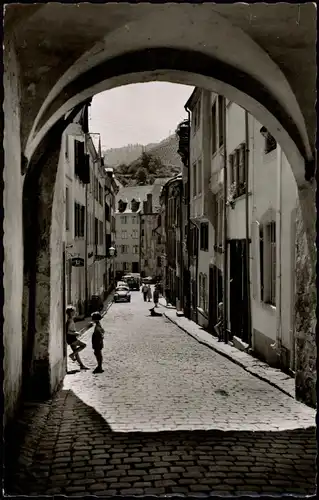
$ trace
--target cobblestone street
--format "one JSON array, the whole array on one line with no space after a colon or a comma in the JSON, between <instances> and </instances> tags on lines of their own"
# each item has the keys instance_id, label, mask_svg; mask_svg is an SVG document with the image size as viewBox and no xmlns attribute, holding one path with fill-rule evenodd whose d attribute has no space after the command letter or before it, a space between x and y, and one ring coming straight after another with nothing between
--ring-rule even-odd
<instances>
[{"instance_id":1,"label":"cobblestone street","mask_svg":"<svg viewBox=\"0 0 319 500\"><path fill-rule=\"evenodd\" d=\"M27 471L20 471L16 481L25 494L99 494L104 495L127 494L161 494L172 493L208 495L212 493L315 493L315 411L255 377L224 357L199 343L163 317L153 318L149 316L150 303L143 303L140 292L132 292L132 302L128 304L113 304L101 323L105 329L104 373L94 376L95 360L90 344L92 328L82 338L88 346L80 355L90 371L78 371L76 364L70 361L63 388L53 400L40 408L44 422L40 431L34 424L36 447L35 453L25 463Z\"/></svg>"}]
</instances>

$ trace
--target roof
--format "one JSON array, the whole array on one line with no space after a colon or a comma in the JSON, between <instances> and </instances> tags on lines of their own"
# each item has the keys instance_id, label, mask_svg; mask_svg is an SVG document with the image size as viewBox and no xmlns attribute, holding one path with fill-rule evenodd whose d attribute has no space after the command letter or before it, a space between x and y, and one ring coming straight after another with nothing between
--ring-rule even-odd
<instances>
[{"instance_id":1,"label":"roof","mask_svg":"<svg viewBox=\"0 0 319 500\"><path fill-rule=\"evenodd\" d=\"M184 107L191 111L192 111L200 95L201 91L202 90L198 87L195 87L191 95L186 103Z\"/></svg>"},{"instance_id":2,"label":"roof","mask_svg":"<svg viewBox=\"0 0 319 500\"><path fill-rule=\"evenodd\" d=\"M152 194L152 198L153 212L156 212L160 210L160 196L162 191L162 187L173 178L157 178L153 185L139 186L124 187L120 189L116 197L116 205L120 200L130 202L134 199L141 202L148 200L147 199L147 194ZM132 213L130 205L124 213Z\"/></svg>"}]
</instances>

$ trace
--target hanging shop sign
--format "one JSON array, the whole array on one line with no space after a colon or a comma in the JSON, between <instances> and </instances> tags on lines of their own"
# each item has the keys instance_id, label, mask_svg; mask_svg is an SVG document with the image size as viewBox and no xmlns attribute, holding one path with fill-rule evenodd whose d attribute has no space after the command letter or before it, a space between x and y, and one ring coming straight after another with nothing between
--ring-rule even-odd
<instances>
[{"instance_id":1,"label":"hanging shop sign","mask_svg":"<svg viewBox=\"0 0 319 500\"><path fill-rule=\"evenodd\" d=\"M75 257L73 258L72 259L72 266L75 267L84 267L84 259L79 257Z\"/></svg>"}]
</instances>

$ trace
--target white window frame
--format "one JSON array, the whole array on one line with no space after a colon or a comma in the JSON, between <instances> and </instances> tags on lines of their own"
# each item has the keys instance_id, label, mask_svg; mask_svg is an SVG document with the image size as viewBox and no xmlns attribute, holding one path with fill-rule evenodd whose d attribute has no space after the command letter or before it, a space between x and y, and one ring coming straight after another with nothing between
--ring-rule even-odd
<instances>
[{"instance_id":1,"label":"white window frame","mask_svg":"<svg viewBox=\"0 0 319 500\"><path fill-rule=\"evenodd\" d=\"M272 220L262 225L264 226L260 229L263 235L263 276L260 275L260 282L263 283L263 295L261 295L261 301L271 306L276 307L276 287L277 277L276 273L277 264L276 231L276 222ZM260 273L262 272L259 266Z\"/></svg>"},{"instance_id":2,"label":"white window frame","mask_svg":"<svg viewBox=\"0 0 319 500\"><path fill-rule=\"evenodd\" d=\"M122 230L121 235L121 239L127 239L127 230Z\"/></svg>"},{"instance_id":3,"label":"white window frame","mask_svg":"<svg viewBox=\"0 0 319 500\"><path fill-rule=\"evenodd\" d=\"M202 192L203 188L203 174L202 170L203 166L203 163L201 158L200 157L197 161L197 177L198 175L197 184L197 193L199 196Z\"/></svg>"}]
</instances>

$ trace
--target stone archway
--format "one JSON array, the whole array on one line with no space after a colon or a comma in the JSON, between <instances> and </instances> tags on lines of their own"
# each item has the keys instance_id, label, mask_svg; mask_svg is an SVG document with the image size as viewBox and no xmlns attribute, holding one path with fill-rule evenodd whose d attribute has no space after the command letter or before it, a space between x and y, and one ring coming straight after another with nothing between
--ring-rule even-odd
<instances>
[{"instance_id":1,"label":"stone archway","mask_svg":"<svg viewBox=\"0 0 319 500\"><path fill-rule=\"evenodd\" d=\"M37 245L35 253L29 262L27 238L29 225L35 222L25 214L26 276L25 286L41 286L46 297L37 311L37 299L27 294L26 309L33 309L25 317L25 331L32 332L33 322L43 335L40 360L47 357L46 378L51 381L44 392L52 390L59 378L60 368L52 372L50 362L50 336L48 331L54 308L58 301L59 286L52 287L51 268L61 250L60 246L52 248L52 237L60 237L54 228L61 221L63 205L57 201L61 188L57 169L58 147L65 124L63 117L86 99L103 90L128 83L159 80L195 85L224 95L244 107L267 127L280 144L292 167L299 188L301 221L299 225L300 244L298 252L297 288L300 292L298 331L301 363L297 380L300 396L307 387L313 394L314 382L313 361L309 362L310 354L314 352L314 310L315 228L314 186L310 182L314 176L314 114L311 108L314 96L312 40L315 23L313 7L306 5L302 8L304 24L295 27L299 9L284 5L270 11L268 5L236 6L170 4L159 6L146 4L129 7L125 4L65 6L61 4L43 4L43 6L13 7L8 9L6 24L10 49L14 57L7 56L8 89L11 83L10 77L17 79L20 93L11 106L7 99L6 113L15 112L14 105L19 109L20 128L18 142L27 171L24 188L25 212L32 206L37 217L38 229L33 228ZM271 24L273 38L279 32L285 45L286 57L283 63L283 55L270 36L268 46L261 34L267 35ZM302 47L298 54L289 44L289 37L283 35L288 26L293 36L295 45ZM254 31L250 18L258 18L258 29ZM31 192L35 185L38 189L38 198ZM308 55L308 64L303 61L303 54ZM52 218L54 202L58 210ZM304 86L308 75L308 94ZM43 317L34 319L35 312ZM41 154L48 147L46 157ZM301 68L304 78L300 78Z\"/></svg>"}]
</instances>

